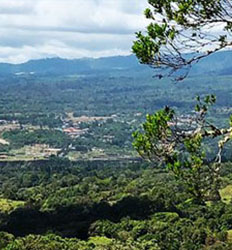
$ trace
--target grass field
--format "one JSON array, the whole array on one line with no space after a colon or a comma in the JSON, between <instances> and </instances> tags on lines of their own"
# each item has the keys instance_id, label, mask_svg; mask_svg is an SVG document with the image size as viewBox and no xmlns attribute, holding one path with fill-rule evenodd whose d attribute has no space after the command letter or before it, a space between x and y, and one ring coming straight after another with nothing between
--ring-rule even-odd
<instances>
[{"instance_id":1,"label":"grass field","mask_svg":"<svg viewBox=\"0 0 232 250\"><path fill-rule=\"evenodd\" d=\"M7 199L5 199L1 198L0 201L0 212L3 213L9 213L20 207L23 207L25 204L25 202L21 201L15 201Z\"/></svg>"},{"instance_id":2,"label":"grass field","mask_svg":"<svg viewBox=\"0 0 232 250\"><path fill-rule=\"evenodd\" d=\"M224 188L220 190L220 194L222 201L228 204L231 202L232 198L232 185L229 185Z\"/></svg>"}]
</instances>

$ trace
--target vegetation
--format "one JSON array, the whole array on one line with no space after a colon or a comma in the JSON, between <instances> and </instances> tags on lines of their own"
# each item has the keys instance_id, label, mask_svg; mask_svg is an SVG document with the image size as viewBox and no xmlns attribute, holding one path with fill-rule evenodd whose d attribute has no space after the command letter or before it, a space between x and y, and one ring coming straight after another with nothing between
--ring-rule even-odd
<instances>
[{"instance_id":1,"label":"vegetation","mask_svg":"<svg viewBox=\"0 0 232 250\"><path fill-rule=\"evenodd\" d=\"M231 128L219 128L205 119L209 105L214 104L217 98L213 95L208 95L203 100L197 95L198 104L194 107L197 115L188 116L187 121L176 116L174 111L167 106L153 115L147 115L146 121L142 126L142 132L138 131L133 134L135 139L133 145L141 156L151 161L161 160L172 173L183 183L191 198L188 202L192 202L198 204L203 204L207 200L220 200L219 190L220 186L221 154L225 145L231 138ZM227 1L162 1L150 0L149 2L152 7L145 10L145 14L146 18L151 19L152 23L147 28L147 34L143 35L141 31L137 33L137 41L134 41L133 50L139 59L141 63L149 65L153 67L170 70L168 76L178 73L174 80L181 81L188 75L190 66L201 59L224 48L231 46L230 36L231 26L231 4ZM218 146L218 152L213 161L209 161L203 147L203 139L219 137ZM220 33L210 32L210 25L215 23L223 25L221 32L226 31L227 36ZM221 191L224 200L227 200L226 192L230 186ZM160 79L164 76L162 71L157 75ZM209 31L205 34L206 26ZM212 202L211 207L215 206ZM206 51L203 50L207 47Z\"/></svg>"},{"instance_id":2,"label":"vegetation","mask_svg":"<svg viewBox=\"0 0 232 250\"><path fill-rule=\"evenodd\" d=\"M230 1L224 0L206 0L188 1L182 0L178 1L174 0L173 1L167 0L162 1L156 0L148 0L151 7L146 9L144 13L147 19L151 20L150 24L147 28L147 34L143 35L141 31L137 33L138 40L134 42L133 50L141 62L157 68L167 69L170 75L178 71L177 80L182 80L187 76L189 68L192 64L209 55L232 45L231 41L232 17L232 9ZM220 31L215 33L214 25L220 26ZM163 78L163 72L160 72L159 78Z\"/></svg>"},{"instance_id":3,"label":"vegetation","mask_svg":"<svg viewBox=\"0 0 232 250\"><path fill-rule=\"evenodd\" d=\"M180 178L195 201L200 203L211 199L220 199L219 192L219 188L221 160L221 154L225 144L230 140L231 134L231 127L227 129L220 129L213 124L207 121L206 117L209 106L215 103L216 97L212 95L210 96L206 96L202 102L201 97L197 97L198 103L195 107L196 114L185 118L178 118L173 110L167 107L163 110L159 111L153 115L147 115L146 121L143 125L143 132L138 131L133 134L134 138L134 146L141 156L151 161L156 161L160 160L164 162L169 170L178 178ZM219 137L218 146L218 152L213 163L209 161L203 146L203 140L206 138L213 138Z\"/></svg>"},{"instance_id":4,"label":"vegetation","mask_svg":"<svg viewBox=\"0 0 232 250\"><path fill-rule=\"evenodd\" d=\"M232 71L228 66L231 60L231 52L214 53L230 44L229 33L227 37L219 35L208 52L203 49L198 51L197 47L206 45L210 40L210 36L199 39L202 35L202 29L217 18L218 23L224 22L226 31L230 31L230 14L229 1L163 1L149 0L152 9L146 9L145 14L153 22L148 27L147 34L138 33L138 39L132 48L142 63L158 68L157 74L159 78L171 73L176 80L184 80L174 84L169 79L153 80L153 71L138 66L133 57L77 61L54 59L28 62L22 65L5 65L7 73L1 71L0 88L0 159L0 249L12 250L91 249L165 250L170 249L232 249L232 216L231 127L230 120L232 91L231 87ZM45 150L61 149L58 154L41 155L36 151L34 158L27 158L21 153L27 149L33 151L36 146L45 145ZM186 35L186 29L188 37L181 44L176 41ZM134 141L133 145L139 154L133 151L131 134L134 130ZM21 75L14 75L19 69L25 73ZM185 54L186 49L182 45L186 45L191 53ZM210 70L208 65L212 65L214 70ZM198 96L196 105L194 96ZM153 18L158 15L162 19ZM149 162L139 158L138 154L143 158ZM193 65L200 59L199 64ZM29 74L32 70L36 74Z\"/></svg>"},{"instance_id":5,"label":"vegetation","mask_svg":"<svg viewBox=\"0 0 232 250\"><path fill-rule=\"evenodd\" d=\"M31 145L36 143L43 144L47 144L51 146L52 147L62 148L67 146L71 141L69 137L65 134L60 131L54 130L41 130L39 129L34 131L18 130L4 132L1 137L5 139L10 143L12 148L17 148L22 147L26 145Z\"/></svg>"},{"instance_id":6,"label":"vegetation","mask_svg":"<svg viewBox=\"0 0 232 250\"><path fill-rule=\"evenodd\" d=\"M187 249L200 249L204 247L221 247L221 249L230 249L229 233L232 228L230 223L232 214L231 204L227 201L219 201L213 205L194 205L188 201L189 194L183 188L182 182L177 180L166 171L161 168L148 167L146 163L98 162L84 162L74 163L56 158L46 161L23 163L2 163L0 179L2 184L0 188L3 195L9 199L23 201L19 207L9 211L1 211L1 217L0 230L8 233L1 233L1 243L4 249L30 249L33 245L35 249L50 249L53 245L61 248L86 249L96 248L103 249L128 249L176 249L180 248ZM225 163L222 169L224 185L231 184L232 180L231 176L225 173L231 168L231 163Z\"/></svg>"}]
</instances>

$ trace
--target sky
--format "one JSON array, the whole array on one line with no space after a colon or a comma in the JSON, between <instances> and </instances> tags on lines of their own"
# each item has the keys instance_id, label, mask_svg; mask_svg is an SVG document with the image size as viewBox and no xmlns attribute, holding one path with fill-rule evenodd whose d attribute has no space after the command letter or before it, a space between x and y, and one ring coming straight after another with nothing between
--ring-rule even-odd
<instances>
[{"instance_id":1,"label":"sky","mask_svg":"<svg viewBox=\"0 0 232 250\"><path fill-rule=\"evenodd\" d=\"M0 0L0 62L19 63L34 59L53 57L71 58L94 57L101 57L117 55L126 55L131 53L132 40L135 40L135 31L144 30L147 24L147 20L143 17L143 12L147 5L147 0Z\"/></svg>"}]
</instances>

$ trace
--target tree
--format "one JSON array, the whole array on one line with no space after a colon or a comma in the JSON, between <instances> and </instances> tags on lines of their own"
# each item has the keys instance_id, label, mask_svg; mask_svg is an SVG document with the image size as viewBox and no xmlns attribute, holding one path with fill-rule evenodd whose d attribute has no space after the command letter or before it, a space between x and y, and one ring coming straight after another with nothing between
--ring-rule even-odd
<instances>
[{"instance_id":1,"label":"tree","mask_svg":"<svg viewBox=\"0 0 232 250\"><path fill-rule=\"evenodd\" d=\"M152 21L147 28L147 35L140 32L137 33L137 39L134 43L133 47L133 51L139 59L141 63L150 65L152 67L169 71L167 75L172 75L177 72L176 80L181 80L186 77L192 64L209 55L218 51L232 46L232 38L231 34L232 28L232 4L230 0L147 0L153 9L147 8L145 11L146 18ZM159 71L158 77L162 78L167 71ZM217 32L215 29L217 26Z\"/></svg>"},{"instance_id":2,"label":"tree","mask_svg":"<svg viewBox=\"0 0 232 250\"><path fill-rule=\"evenodd\" d=\"M227 128L219 128L207 120L207 115L209 107L216 102L216 98L213 94L202 98L197 96L197 104L195 107L195 114L184 118L177 116L172 108L166 107L153 115L147 115L146 121L142 126L142 130L137 131L133 134L134 138L134 147L142 157L151 161L160 161L164 163L173 174L183 182L193 199L199 203L203 203L206 199L215 200L221 199L218 191L219 187L221 164L221 153L225 144L231 139L232 131L232 117L230 120L230 126ZM140 32L137 33L137 38L132 48L141 63L146 64L159 70L158 78L162 78L165 74L174 76L177 81L182 80L187 76L192 64L209 55L232 45L232 41L230 32L232 31L232 2L224 0L148 0L153 9L145 9L145 16L152 21L147 28L147 35ZM218 138L218 152L213 162L208 162L207 157L202 146L202 141L207 138ZM219 25L220 31L214 32L214 24Z\"/></svg>"}]
</instances>

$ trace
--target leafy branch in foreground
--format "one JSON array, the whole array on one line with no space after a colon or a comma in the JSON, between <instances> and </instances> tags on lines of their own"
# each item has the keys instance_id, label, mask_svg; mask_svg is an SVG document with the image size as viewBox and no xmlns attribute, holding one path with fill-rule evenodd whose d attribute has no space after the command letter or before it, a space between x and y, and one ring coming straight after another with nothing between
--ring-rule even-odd
<instances>
[{"instance_id":1,"label":"leafy branch in foreground","mask_svg":"<svg viewBox=\"0 0 232 250\"><path fill-rule=\"evenodd\" d=\"M137 32L137 39L134 43L132 49L141 63L150 65L152 67L162 69L157 76L161 78L166 74L163 69L168 70L168 76L178 71L178 74L175 76L176 80L183 80L188 74L191 65L197 62L201 59L209 55L218 51L232 46L232 38L231 34L232 28L232 4L230 0L172 0L148 0L151 7L146 9L144 13L147 19L152 21L147 28L146 33ZM217 26L217 31L214 30Z\"/></svg>"},{"instance_id":2,"label":"leafy branch in foreground","mask_svg":"<svg viewBox=\"0 0 232 250\"><path fill-rule=\"evenodd\" d=\"M185 186L191 195L196 201L201 203L207 200L216 200L220 199L219 193L221 162L221 154L225 144L231 139L232 129L232 117L230 120L230 127L221 129L211 123L207 119L207 114L209 107L215 103L216 98L213 94L204 98L197 97L197 103L194 115L183 117L177 116L172 108L166 107L152 115L147 115L146 121L142 126L142 131L137 131L133 133L134 140L133 145L137 151L143 158L153 162L163 162L167 167ZM218 153L213 162L209 163L206 156L203 146L203 141L207 138L218 138Z\"/></svg>"}]
</instances>

